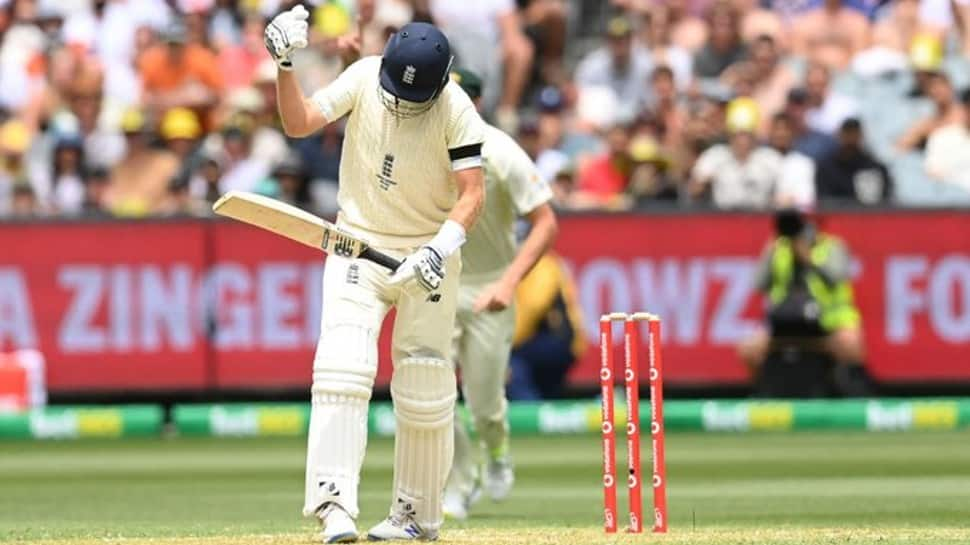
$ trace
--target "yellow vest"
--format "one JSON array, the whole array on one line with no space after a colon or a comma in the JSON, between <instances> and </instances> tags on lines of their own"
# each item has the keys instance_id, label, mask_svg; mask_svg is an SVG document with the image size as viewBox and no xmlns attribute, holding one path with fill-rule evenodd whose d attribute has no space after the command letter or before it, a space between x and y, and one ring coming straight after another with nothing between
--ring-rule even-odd
<instances>
[{"instance_id":1,"label":"yellow vest","mask_svg":"<svg viewBox=\"0 0 970 545\"><path fill-rule=\"evenodd\" d=\"M853 289L849 281L845 281L830 285L817 273L811 270L806 272L806 281L809 292L820 308L820 324L823 329L830 332L839 329L858 327L860 320L860 315L854 303ZM786 237L779 237L774 244L771 265L771 285L769 291L769 298L773 304L779 304L787 297L794 275L795 256L790 239ZM811 251L811 260L814 265L820 266L825 262L836 241L832 238L821 234Z\"/></svg>"}]
</instances>

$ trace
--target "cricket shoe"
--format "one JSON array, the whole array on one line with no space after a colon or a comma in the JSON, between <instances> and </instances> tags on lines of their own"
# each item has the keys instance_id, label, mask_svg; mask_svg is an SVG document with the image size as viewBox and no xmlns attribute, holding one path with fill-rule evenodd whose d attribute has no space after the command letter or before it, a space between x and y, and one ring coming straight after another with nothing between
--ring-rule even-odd
<instances>
[{"instance_id":1,"label":"cricket shoe","mask_svg":"<svg viewBox=\"0 0 970 545\"><path fill-rule=\"evenodd\" d=\"M353 543L358 541L359 536L355 522L346 511L335 503L330 502L324 505L319 512L319 516L322 526L321 535L324 543Z\"/></svg>"},{"instance_id":2,"label":"cricket shoe","mask_svg":"<svg viewBox=\"0 0 970 545\"><path fill-rule=\"evenodd\" d=\"M439 537L436 530L425 531L414 520L415 512L411 503L399 498L394 510L387 518L370 529L367 535L369 541L409 540L414 541L435 541Z\"/></svg>"},{"instance_id":3,"label":"cricket shoe","mask_svg":"<svg viewBox=\"0 0 970 545\"><path fill-rule=\"evenodd\" d=\"M482 491L480 484L476 479L473 489L469 494L465 494L460 491L446 489L443 500L443 512L446 518L462 521L468 519L470 507L480 499Z\"/></svg>"},{"instance_id":4,"label":"cricket shoe","mask_svg":"<svg viewBox=\"0 0 970 545\"><path fill-rule=\"evenodd\" d=\"M511 458L507 454L497 458L493 458L488 461L484 475L484 487L490 498L494 501L501 501L507 498L511 491L515 480L514 469Z\"/></svg>"}]
</instances>

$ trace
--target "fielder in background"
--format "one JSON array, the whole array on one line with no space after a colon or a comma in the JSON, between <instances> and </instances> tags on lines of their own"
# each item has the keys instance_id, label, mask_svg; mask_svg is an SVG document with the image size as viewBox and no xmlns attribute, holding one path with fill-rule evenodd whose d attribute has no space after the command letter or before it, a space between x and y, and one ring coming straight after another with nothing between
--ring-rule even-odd
<instances>
[{"instance_id":1,"label":"fielder in background","mask_svg":"<svg viewBox=\"0 0 970 545\"><path fill-rule=\"evenodd\" d=\"M452 59L448 41L436 27L425 23L408 23L390 38L381 57L366 57L349 66L333 83L305 98L292 71L291 52L307 45L307 11L299 5L273 19L266 29L265 44L280 68L277 80L278 104L285 132L292 137L303 137L344 116L348 117L340 165L337 226L364 240L378 250L405 261L393 274L373 263L330 254L324 271L321 331L313 366L312 405L307 454L304 514L320 518L324 542L357 541L358 484L367 438L367 409L378 364L377 343L380 326L390 307L396 307L392 352L394 370L390 384L397 422L392 499L389 516L367 532L368 540L434 540L442 522L442 495L453 455L453 417L457 385L450 354L461 265L460 250L484 203L484 183L481 165L485 126L468 96L448 78Z\"/></svg>"},{"instance_id":2,"label":"fielder in background","mask_svg":"<svg viewBox=\"0 0 970 545\"><path fill-rule=\"evenodd\" d=\"M556 219L550 203L552 192L525 151L511 137L495 127L486 126L482 152L488 198L483 215L462 251L462 269L455 334L455 355L460 370L463 397L470 411L486 460L483 482L485 490L492 499L498 501L508 496L514 481L512 459L510 455L505 386L515 321L513 302L518 285L552 243L557 233ZM480 494L479 460L481 451L471 441L465 427L455 420L455 459L446 489L444 507L446 515L458 519L466 518L471 504ZM479 106L482 83L478 76L466 70L456 70L451 76ZM515 225L521 216L533 224L530 233L516 251Z\"/></svg>"}]
</instances>

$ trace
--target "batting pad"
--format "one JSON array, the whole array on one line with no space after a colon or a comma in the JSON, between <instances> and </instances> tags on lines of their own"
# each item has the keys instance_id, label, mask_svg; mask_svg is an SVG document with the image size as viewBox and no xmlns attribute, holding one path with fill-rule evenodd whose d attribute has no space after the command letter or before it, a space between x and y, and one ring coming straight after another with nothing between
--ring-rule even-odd
<instances>
[{"instance_id":1,"label":"batting pad","mask_svg":"<svg viewBox=\"0 0 970 545\"><path fill-rule=\"evenodd\" d=\"M454 369L449 361L435 358L405 358L398 362L390 383L397 423L394 476L395 496L392 500L392 513L399 498L407 498L412 502L415 522L425 530L437 530L442 524L442 498L444 485L451 466L454 447L453 419L457 389Z\"/></svg>"},{"instance_id":2,"label":"batting pad","mask_svg":"<svg viewBox=\"0 0 970 545\"><path fill-rule=\"evenodd\" d=\"M367 442L367 413L376 367L376 348L369 347L374 332L359 326L341 325L328 332L318 350L314 365L311 414L308 439L305 492L304 515L311 516L326 502L338 503L353 519L359 515L358 492L359 477Z\"/></svg>"}]
</instances>

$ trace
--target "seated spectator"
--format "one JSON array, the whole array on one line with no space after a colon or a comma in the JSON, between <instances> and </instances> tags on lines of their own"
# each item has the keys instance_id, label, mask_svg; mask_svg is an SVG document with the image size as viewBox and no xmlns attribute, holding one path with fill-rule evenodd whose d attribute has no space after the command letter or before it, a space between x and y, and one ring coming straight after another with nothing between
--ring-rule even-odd
<instances>
[{"instance_id":1,"label":"seated spectator","mask_svg":"<svg viewBox=\"0 0 970 545\"><path fill-rule=\"evenodd\" d=\"M871 78L908 70L907 50L919 30L918 12L920 2L916 0L897 0L887 5L887 13L874 23L870 47L857 53L852 60L851 68L854 73L866 78Z\"/></svg>"},{"instance_id":2,"label":"seated spectator","mask_svg":"<svg viewBox=\"0 0 970 545\"><path fill-rule=\"evenodd\" d=\"M263 40L264 25L262 18L252 13L244 21L242 29L242 40L238 43L229 43L219 50L218 61L225 87L230 90L250 85L261 63L270 59Z\"/></svg>"},{"instance_id":3,"label":"seated spectator","mask_svg":"<svg viewBox=\"0 0 970 545\"><path fill-rule=\"evenodd\" d=\"M788 94L796 82L795 74L790 68L779 62L779 53L774 39L767 35L760 35L750 44L750 59L731 65L722 75L720 80L743 96L751 96L758 104L762 112L766 113L764 126L759 128L759 133L765 134L770 117L783 109ZM750 78L743 89L738 89L739 79Z\"/></svg>"},{"instance_id":4,"label":"seated spectator","mask_svg":"<svg viewBox=\"0 0 970 545\"><path fill-rule=\"evenodd\" d=\"M813 129L807 125L808 95L804 89L796 88L789 93L784 111L792 123L794 130L794 137L793 148L817 162L827 156L835 148L835 139L830 135Z\"/></svg>"},{"instance_id":5,"label":"seated spectator","mask_svg":"<svg viewBox=\"0 0 970 545\"><path fill-rule=\"evenodd\" d=\"M789 47L788 29L778 12L766 6L766 2L755 0L733 0L733 4L736 10L742 14L741 29L742 40L746 43L752 43L762 36L770 37L780 51L787 51Z\"/></svg>"},{"instance_id":6,"label":"seated spectator","mask_svg":"<svg viewBox=\"0 0 970 545\"><path fill-rule=\"evenodd\" d=\"M652 5L642 13L636 41L649 52L654 64L666 66L672 71L676 85L678 91L687 91L693 79L692 60L692 52L671 42L668 7L662 3Z\"/></svg>"},{"instance_id":7,"label":"seated spectator","mask_svg":"<svg viewBox=\"0 0 970 545\"><path fill-rule=\"evenodd\" d=\"M158 209L157 213L164 216L187 216L204 217L209 215L211 211L211 204L202 199L196 198L192 193L190 179L182 175L178 175L170 181L166 198Z\"/></svg>"},{"instance_id":8,"label":"seated spectator","mask_svg":"<svg viewBox=\"0 0 970 545\"><path fill-rule=\"evenodd\" d=\"M177 156L171 151L153 148L150 143L152 135L146 124L142 113L137 110L127 110L122 118L121 127L126 140L126 152L122 160L111 169L110 183L105 200L111 210L124 215L143 215L154 209L166 193L169 181L174 177L180 166Z\"/></svg>"},{"instance_id":9,"label":"seated spectator","mask_svg":"<svg viewBox=\"0 0 970 545\"><path fill-rule=\"evenodd\" d=\"M970 115L965 115L962 123L946 125L935 129L928 138L926 149L925 167L928 174L935 179L945 183L961 187L970 192L970 131ZM970 90L965 90L960 97L965 109L970 112Z\"/></svg>"},{"instance_id":10,"label":"seated spectator","mask_svg":"<svg viewBox=\"0 0 970 545\"><path fill-rule=\"evenodd\" d=\"M870 26L865 16L858 11L845 5L842 0L825 0L822 5L795 18L791 23L792 33L792 52L796 55L837 71L846 69L854 55L868 47L870 40Z\"/></svg>"},{"instance_id":11,"label":"seated spectator","mask_svg":"<svg viewBox=\"0 0 970 545\"><path fill-rule=\"evenodd\" d=\"M782 164L774 199L776 206L788 208L809 209L813 207L816 199L815 180L816 166L812 159L794 149L794 124L788 115L784 113L780 113L773 115L769 133L769 145L782 155Z\"/></svg>"},{"instance_id":12,"label":"seated spectator","mask_svg":"<svg viewBox=\"0 0 970 545\"><path fill-rule=\"evenodd\" d=\"M573 206L586 206L592 208L616 208L622 206L622 196L626 189L630 163L628 154L629 138L627 127L615 124L606 134L607 149L604 153L589 159L582 165L577 180L577 190L573 198Z\"/></svg>"},{"instance_id":13,"label":"seated spectator","mask_svg":"<svg viewBox=\"0 0 970 545\"><path fill-rule=\"evenodd\" d=\"M669 159L664 155L658 142L647 136L639 136L632 139L628 151L631 163L631 171L626 196L629 200L628 206L635 208L641 208L662 202L676 202L679 197L679 187L677 181L671 176Z\"/></svg>"},{"instance_id":14,"label":"seated spectator","mask_svg":"<svg viewBox=\"0 0 970 545\"><path fill-rule=\"evenodd\" d=\"M751 98L740 98L732 101L727 110L726 119L729 140L727 144L716 144L702 153L694 166L688 190L692 198L697 199L710 192L715 207L725 209L765 209L770 207L782 166L782 157L776 150L759 145L755 133L760 120L757 105Z\"/></svg>"},{"instance_id":15,"label":"seated spectator","mask_svg":"<svg viewBox=\"0 0 970 545\"><path fill-rule=\"evenodd\" d=\"M766 358L773 345L798 339L811 348L824 351L834 358L838 366L852 369L851 376L862 372L864 349L859 312L854 301L850 275L852 259L843 242L835 237L818 231L814 224L798 211L787 208L776 215L776 237L766 245L761 257L755 281L757 288L769 298L765 327L739 345L739 355L755 377L759 375Z\"/></svg>"},{"instance_id":16,"label":"seated spectator","mask_svg":"<svg viewBox=\"0 0 970 545\"><path fill-rule=\"evenodd\" d=\"M888 201L892 193L892 180L886 167L880 162L865 148L862 127L857 119L851 118L843 122L838 134L838 146L831 154L819 162L815 180L817 197L820 201L839 200L871 205Z\"/></svg>"},{"instance_id":17,"label":"seated spectator","mask_svg":"<svg viewBox=\"0 0 970 545\"><path fill-rule=\"evenodd\" d=\"M606 29L607 45L595 50L582 59L576 69L575 80L582 93L583 88L605 87L613 91L618 101L619 115L630 120L640 108L644 98L644 86L653 68L649 52L634 43L632 36L632 25L626 18L618 17L609 21Z\"/></svg>"},{"instance_id":18,"label":"seated spectator","mask_svg":"<svg viewBox=\"0 0 970 545\"><path fill-rule=\"evenodd\" d=\"M186 174L194 169L196 159L194 155L199 145L200 140L203 135L203 129L196 113L188 108L174 108L169 110L163 115L159 128L159 133L164 143L164 147L173 153L181 164L181 171Z\"/></svg>"},{"instance_id":19,"label":"seated spectator","mask_svg":"<svg viewBox=\"0 0 970 545\"><path fill-rule=\"evenodd\" d=\"M667 6L666 19L670 29L671 42L676 46L680 47L693 54L700 50L707 41L709 34L709 24L689 11L687 0L668 0L656 3Z\"/></svg>"},{"instance_id":20,"label":"seated spectator","mask_svg":"<svg viewBox=\"0 0 970 545\"><path fill-rule=\"evenodd\" d=\"M823 133L831 135L835 134L845 120L858 115L859 107L856 101L852 98L832 90L830 84L830 70L822 64L811 64L806 72L805 87L807 106L805 114L805 120L808 128Z\"/></svg>"},{"instance_id":21,"label":"seated spectator","mask_svg":"<svg viewBox=\"0 0 970 545\"><path fill-rule=\"evenodd\" d=\"M310 200L308 182L303 161L298 154L292 153L275 166L270 176L256 187L258 192L297 206L305 208L311 204Z\"/></svg>"},{"instance_id":22,"label":"seated spectator","mask_svg":"<svg viewBox=\"0 0 970 545\"><path fill-rule=\"evenodd\" d=\"M501 86L485 85L483 93L484 101L489 112L498 101L495 113L498 126L513 133L517 122L517 108L523 96L532 70L535 53L534 47L522 31L519 13L514 0L481 0L474 2L457 2L453 0L429 0L431 16L448 36L453 51L459 59L462 66L480 75L485 82L501 82Z\"/></svg>"},{"instance_id":23,"label":"seated spectator","mask_svg":"<svg viewBox=\"0 0 970 545\"><path fill-rule=\"evenodd\" d=\"M194 43L187 43L186 28L178 23L168 28L164 36L164 43L151 46L139 59L139 66L143 87L143 104L152 111L162 112L174 107L186 107L204 111L215 105L224 87L218 60L212 52L202 45Z\"/></svg>"},{"instance_id":24,"label":"seated spectator","mask_svg":"<svg viewBox=\"0 0 970 545\"><path fill-rule=\"evenodd\" d=\"M84 152L82 137L77 133L55 134L55 146L51 166L50 206L56 213L64 215L77 215L82 213L85 194Z\"/></svg>"},{"instance_id":25,"label":"seated spectator","mask_svg":"<svg viewBox=\"0 0 970 545\"><path fill-rule=\"evenodd\" d=\"M747 53L746 47L741 40L739 16L727 0L720 0L712 6L709 15L710 34L706 43L695 55L693 65L695 77L706 79L718 78L726 68L746 57Z\"/></svg>"},{"instance_id":26,"label":"seated spectator","mask_svg":"<svg viewBox=\"0 0 970 545\"><path fill-rule=\"evenodd\" d=\"M651 94L652 100L649 106L650 115L656 118L662 126L662 137L664 146L674 150L682 146L684 130L688 119L688 113L677 91L674 74L671 68L661 64L653 72L650 77Z\"/></svg>"},{"instance_id":27,"label":"seated spectator","mask_svg":"<svg viewBox=\"0 0 970 545\"><path fill-rule=\"evenodd\" d=\"M515 307L516 318L512 352L510 356L510 376L507 388L507 395L510 400L536 400L560 397L570 367L586 350L579 304L576 297L576 290L567 268L560 258L552 253L546 253L522 280L516 290Z\"/></svg>"},{"instance_id":28,"label":"seated spectator","mask_svg":"<svg viewBox=\"0 0 970 545\"><path fill-rule=\"evenodd\" d=\"M14 185L28 179L28 173L25 158L25 154L31 144L31 134L26 125L18 119L9 119L0 124L0 217L10 212L11 205L12 191Z\"/></svg>"},{"instance_id":29,"label":"seated spectator","mask_svg":"<svg viewBox=\"0 0 970 545\"><path fill-rule=\"evenodd\" d=\"M12 184L11 191L10 216L16 219L28 219L38 217L42 215L42 210L32 187L28 182L21 180ZM2 175L0 175L0 191L3 191L2 185L3 185Z\"/></svg>"},{"instance_id":30,"label":"seated spectator","mask_svg":"<svg viewBox=\"0 0 970 545\"><path fill-rule=\"evenodd\" d=\"M516 139L535 164L538 171L543 180L550 182L560 170L569 163L568 156L556 149L542 148L540 142L540 131L538 122L527 119L520 124Z\"/></svg>"},{"instance_id":31,"label":"seated spectator","mask_svg":"<svg viewBox=\"0 0 970 545\"><path fill-rule=\"evenodd\" d=\"M195 200L206 203L209 207L217 201L222 194L219 188L219 184L223 171L219 153L203 150L199 165L189 180L189 194Z\"/></svg>"},{"instance_id":32,"label":"seated spectator","mask_svg":"<svg viewBox=\"0 0 970 545\"><path fill-rule=\"evenodd\" d=\"M91 166L85 170L84 191L84 195L82 207L83 213L87 216L104 216L109 215L108 203L106 199L110 182L110 174L107 168L100 166Z\"/></svg>"},{"instance_id":33,"label":"seated spectator","mask_svg":"<svg viewBox=\"0 0 970 545\"><path fill-rule=\"evenodd\" d=\"M543 83L560 84L565 82L567 77L563 65L566 45L567 31L568 8L563 0L518 0L524 25L524 34L532 41L538 62L538 72Z\"/></svg>"},{"instance_id":34,"label":"seated spectator","mask_svg":"<svg viewBox=\"0 0 970 545\"><path fill-rule=\"evenodd\" d=\"M557 210L568 210L573 208L575 188L574 172L571 168L567 166L555 174L550 185L553 193L552 205Z\"/></svg>"},{"instance_id":35,"label":"seated spectator","mask_svg":"<svg viewBox=\"0 0 970 545\"><path fill-rule=\"evenodd\" d=\"M926 88L927 97L932 101L934 108L933 114L928 117L921 119L907 129L896 143L897 150L903 152L925 147L927 138L935 130L946 125L961 124L966 116L966 112L963 106L956 98L948 77L942 72L927 73Z\"/></svg>"},{"instance_id":36,"label":"seated spectator","mask_svg":"<svg viewBox=\"0 0 970 545\"><path fill-rule=\"evenodd\" d=\"M219 189L223 194L231 190L253 191L261 181L265 179L270 173L270 164L263 159L252 155L252 139L254 124L252 117L246 114L239 113L230 118L221 130L222 145L221 154L222 177L219 183Z\"/></svg>"}]
</instances>

